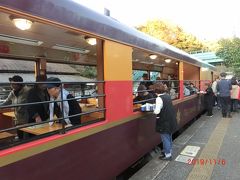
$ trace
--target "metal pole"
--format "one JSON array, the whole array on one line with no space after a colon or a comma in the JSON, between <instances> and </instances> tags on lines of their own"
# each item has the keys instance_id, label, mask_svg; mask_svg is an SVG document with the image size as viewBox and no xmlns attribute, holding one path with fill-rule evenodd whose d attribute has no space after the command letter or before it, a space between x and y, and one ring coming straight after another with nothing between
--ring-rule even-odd
<instances>
[{"instance_id":1,"label":"metal pole","mask_svg":"<svg viewBox=\"0 0 240 180\"><path fill-rule=\"evenodd\" d=\"M62 116L63 120L61 121L62 127L62 129L60 131L61 134L65 134L66 133L65 124L64 110L63 97L63 85L61 82L61 100L62 112Z\"/></svg>"}]
</instances>

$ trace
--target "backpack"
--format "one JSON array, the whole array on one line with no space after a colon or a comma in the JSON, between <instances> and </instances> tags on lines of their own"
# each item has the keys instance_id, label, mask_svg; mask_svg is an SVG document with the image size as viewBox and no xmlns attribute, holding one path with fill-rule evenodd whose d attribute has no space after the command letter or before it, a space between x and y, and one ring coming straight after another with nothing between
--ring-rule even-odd
<instances>
[{"instance_id":1,"label":"backpack","mask_svg":"<svg viewBox=\"0 0 240 180\"><path fill-rule=\"evenodd\" d=\"M69 114L68 114L69 116L74 115L81 113L82 113L82 110L79 104L76 99L72 99L74 100L68 100L69 108ZM77 125L81 124L81 117L80 115L78 116L70 117L69 120L71 121L72 125ZM71 99L75 97L71 94L68 94L67 97L67 99Z\"/></svg>"}]
</instances>

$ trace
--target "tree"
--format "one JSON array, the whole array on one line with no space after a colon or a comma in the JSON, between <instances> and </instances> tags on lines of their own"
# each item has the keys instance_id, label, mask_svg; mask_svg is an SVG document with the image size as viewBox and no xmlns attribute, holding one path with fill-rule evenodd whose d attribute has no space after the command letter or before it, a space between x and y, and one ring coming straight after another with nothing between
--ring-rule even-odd
<instances>
[{"instance_id":1,"label":"tree","mask_svg":"<svg viewBox=\"0 0 240 180\"><path fill-rule=\"evenodd\" d=\"M235 37L236 38L228 39L223 39L219 40L218 45L219 43L219 48L216 53L217 56L221 57L224 61L224 62L227 67L232 66L239 66L240 62L240 50L239 52L240 46L240 39Z\"/></svg>"},{"instance_id":2,"label":"tree","mask_svg":"<svg viewBox=\"0 0 240 180\"><path fill-rule=\"evenodd\" d=\"M232 67L234 71L237 76L240 76L240 50L239 52L240 46L240 38L234 37L235 38L227 39L223 39L219 40L218 45L219 43L219 48L215 54L224 60L224 64L228 67Z\"/></svg>"},{"instance_id":3,"label":"tree","mask_svg":"<svg viewBox=\"0 0 240 180\"><path fill-rule=\"evenodd\" d=\"M83 71L82 73L81 71L81 75L88 78L93 79L97 77L97 72L95 67L90 66L86 66Z\"/></svg>"},{"instance_id":4,"label":"tree","mask_svg":"<svg viewBox=\"0 0 240 180\"><path fill-rule=\"evenodd\" d=\"M95 66L91 66L75 65L69 65L72 67L77 71L79 72L81 76L91 79L96 79L97 77L97 70Z\"/></svg>"},{"instance_id":5,"label":"tree","mask_svg":"<svg viewBox=\"0 0 240 180\"><path fill-rule=\"evenodd\" d=\"M203 45L206 46L209 51L212 52L216 52L219 48L218 40L205 40L201 43L205 44Z\"/></svg>"},{"instance_id":6,"label":"tree","mask_svg":"<svg viewBox=\"0 0 240 180\"><path fill-rule=\"evenodd\" d=\"M185 32L181 27L174 25L171 24L165 21L159 20L150 20L152 21L148 21L145 25L138 26L137 29L143 32L161 40L167 42L167 43L185 51L188 52L203 50L207 49L208 48L202 44L196 37L190 34Z\"/></svg>"}]
</instances>

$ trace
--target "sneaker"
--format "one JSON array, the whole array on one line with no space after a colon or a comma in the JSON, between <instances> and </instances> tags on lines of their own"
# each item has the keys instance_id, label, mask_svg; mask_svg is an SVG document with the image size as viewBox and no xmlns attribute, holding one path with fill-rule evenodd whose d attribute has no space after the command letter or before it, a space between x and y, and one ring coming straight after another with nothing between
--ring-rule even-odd
<instances>
[{"instance_id":1,"label":"sneaker","mask_svg":"<svg viewBox=\"0 0 240 180\"><path fill-rule=\"evenodd\" d=\"M167 161L171 161L172 160L172 156L168 157L164 156L165 157L159 158L159 159Z\"/></svg>"},{"instance_id":2,"label":"sneaker","mask_svg":"<svg viewBox=\"0 0 240 180\"><path fill-rule=\"evenodd\" d=\"M213 115L205 115L208 117L213 117Z\"/></svg>"},{"instance_id":3,"label":"sneaker","mask_svg":"<svg viewBox=\"0 0 240 180\"><path fill-rule=\"evenodd\" d=\"M162 151L159 157L160 160L162 158L165 157L165 155Z\"/></svg>"}]
</instances>

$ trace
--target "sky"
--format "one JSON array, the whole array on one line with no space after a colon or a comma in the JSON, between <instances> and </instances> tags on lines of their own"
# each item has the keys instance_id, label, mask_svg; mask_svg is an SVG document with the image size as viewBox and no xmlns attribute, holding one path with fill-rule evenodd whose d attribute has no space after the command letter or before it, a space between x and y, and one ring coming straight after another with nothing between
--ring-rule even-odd
<instances>
[{"instance_id":1,"label":"sky","mask_svg":"<svg viewBox=\"0 0 240 180\"><path fill-rule=\"evenodd\" d=\"M240 1L236 0L117 0L72 0L81 4L98 12L103 14L104 7L110 10L110 15L122 23L132 27L143 24L148 20L157 19L161 19L169 21L173 23L182 27L186 31L196 36L202 40L216 40L222 38L228 38L234 35L240 37L240 14L239 9Z\"/></svg>"}]
</instances>

